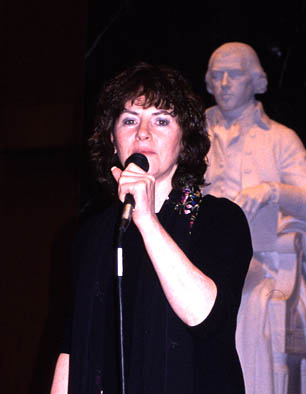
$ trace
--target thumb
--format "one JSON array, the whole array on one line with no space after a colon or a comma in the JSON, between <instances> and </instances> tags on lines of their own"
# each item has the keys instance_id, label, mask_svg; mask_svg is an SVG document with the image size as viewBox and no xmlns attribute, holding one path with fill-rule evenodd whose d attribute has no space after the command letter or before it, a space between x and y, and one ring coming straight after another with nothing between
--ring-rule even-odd
<instances>
[{"instance_id":1,"label":"thumb","mask_svg":"<svg viewBox=\"0 0 306 394\"><path fill-rule=\"evenodd\" d=\"M116 181L117 182L118 182L122 172L122 170L117 167L115 167L115 166L111 168L111 170L112 174Z\"/></svg>"}]
</instances>

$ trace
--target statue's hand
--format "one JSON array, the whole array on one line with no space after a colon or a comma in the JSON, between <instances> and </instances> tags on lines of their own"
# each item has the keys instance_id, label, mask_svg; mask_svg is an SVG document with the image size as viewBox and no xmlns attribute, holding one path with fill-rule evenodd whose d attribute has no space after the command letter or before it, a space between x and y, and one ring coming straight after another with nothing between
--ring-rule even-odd
<instances>
[{"instance_id":1,"label":"statue's hand","mask_svg":"<svg viewBox=\"0 0 306 394\"><path fill-rule=\"evenodd\" d=\"M272 189L270 183L262 183L256 186L246 188L240 191L236 197L235 196L234 202L238 204L242 208L246 215L250 223L253 220L259 208L260 208L266 204L271 200L272 194Z\"/></svg>"}]
</instances>

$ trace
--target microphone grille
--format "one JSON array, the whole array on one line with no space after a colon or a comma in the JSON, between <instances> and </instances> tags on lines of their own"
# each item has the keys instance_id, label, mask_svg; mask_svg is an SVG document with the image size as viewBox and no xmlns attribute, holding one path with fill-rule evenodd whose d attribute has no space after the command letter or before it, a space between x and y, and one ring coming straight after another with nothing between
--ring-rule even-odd
<instances>
[{"instance_id":1,"label":"microphone grille","mask_svg":"<svg viewBox=\"0 0 306 394\"><path fill-rule=\"evenodd\" d=\"M135 153L128 157L128 158L125 163L125 167L129 166L128 165L128 164L133 163L140 167L142 169L146 172L149 170L149 163L147 158L144 154L140 153Z\"/></svg>"}]
</instances>

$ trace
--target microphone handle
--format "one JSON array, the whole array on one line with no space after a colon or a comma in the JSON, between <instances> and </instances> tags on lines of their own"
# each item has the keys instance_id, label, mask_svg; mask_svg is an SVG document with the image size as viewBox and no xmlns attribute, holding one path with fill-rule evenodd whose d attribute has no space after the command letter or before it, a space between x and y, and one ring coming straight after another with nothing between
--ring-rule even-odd
<instances>
[{"instance_id":1,"label":"microphone handle","mask_svg":"<svg viewBox=\"0 0 306 394\"><path fill-rule=\"evenodd\" d=\"M126 194L124 203L123 208L119 230L125 232L131 220L133 210L135 207L135 201L133 195L132 196L129 192L128 194Z\"/></svg>"},{"instance_id":2,"label":"microphone handle","mask_svg":"<svg viewBox=\"0 0 306 394\"><path fill-rule=\"evenodd\" d=\"M135 201L133 196L129 193L125 196L125 198L121 219L121 221L119 229L119 233L122 235L123 232L125 232L129 225L131 220L133 210L135 207ZM129 157L126 161L125 164L125 169L130 163L134 163L146 172L149 170L149 163L147 157L141 153L136 152L130 156Z\"/></svg>"}]
</instances>

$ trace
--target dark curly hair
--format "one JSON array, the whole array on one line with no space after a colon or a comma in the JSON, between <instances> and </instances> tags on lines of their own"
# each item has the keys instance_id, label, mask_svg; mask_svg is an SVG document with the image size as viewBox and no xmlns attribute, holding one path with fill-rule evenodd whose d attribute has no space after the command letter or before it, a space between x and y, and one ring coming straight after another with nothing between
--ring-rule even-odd
<instances>
[{"instance_id":1,"label":"dark curly hair","mask_svg":"<svg viewBox=\"0 0 306 394\"><path fill-rule=\"evenodd\" d=\"M89 138L90 158L95 168L98 181L111 187L111 193L118 189L110 171L111 166L120 165L117 155L114 152L114 148L111 138L116 121L124 109L126 103L131 100L133 102L141 96L145 98L144 109L153 106L160 109L170 110L172 115L177 117L178 123L182 130L182 150L179 156L176 171L172 179L172 186L176 189L182 189L187 186L196 187L204 184L204 176L207 166L206 156L209 150L210 144L205 124L205 110L203 102L193 91L180 72L167 66L160 66L141 63L127 69L116 76L104 85L99 97L93 135Z\"/></svg>"}]
</instances>

